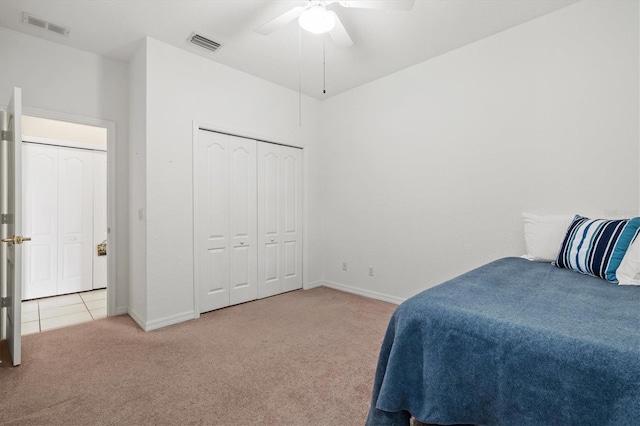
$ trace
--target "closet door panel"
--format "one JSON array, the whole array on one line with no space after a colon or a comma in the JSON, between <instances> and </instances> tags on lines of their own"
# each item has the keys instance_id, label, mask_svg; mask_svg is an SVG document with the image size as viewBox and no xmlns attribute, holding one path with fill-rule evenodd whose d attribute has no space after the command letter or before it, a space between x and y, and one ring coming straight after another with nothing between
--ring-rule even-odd
<instances>
[{"instance_id":1,"label":"closet door panel","mask_svg":"<svg viewBox=\"0 0 640 426\"><path fill-rule=\"evenodd\" d=\"M302 150L268 143L258 143L258 219L259 251L258 256L259 298L302 288Z\"/></svg>"},{"instance_id":2,"label":"closet door panel","mask_svg":"<svg viewBox=\"0 0 640 426\"><path fill-rule=\"evenodd\" d=\"M283 228L286 234L296 233L298 229L298 218L297 214L298 208L298 195L296 190L298 182L297 170L298 166L298 162L295 157L295 151L293 152L288 152L283 161L284 179L283 186L284 218L283 216L284 224Z\"/></svg>"},{"instance_id":3,"label":"closet door panel","mask_svg":"<svg viewBox=\"0 0 640 426\"><path fill-rule=\"evenodd\" d=\"M264 253L265 257L264 282L267 284L271 284L279 280L279 243L267 243L265 246L265 251Z\"/></svg>"},{"instance_id":4,"label":"closet door panel","mask_svg":"<svg viewBox=\"0 0 640 426\"><path fill-rule=\"evenodd\" d=\"M282 237L283 255L283 266L282 291L289 291L302 288L302 187L302 150L289 147L281 147L283 154L282 173L283 177L282 188L282 195L283 213L281 217L283 233Z\"/></svg>"},{"instance_id":5,"label":"closet door panel","mask_svg":"<svg viewBox=\"0 0 640 426\"><path fill-rule=\"evenodd\" d=\"M288 279L299 275L297 261L297 241L288 241L283 244L284 250L284 257L283 278Z\"/></svg>"},{"instance_id":6,"label":"closet door panel","mask_svg":"<svg viewBox=\"0 0 640 426\"><path fill-rule=\"evenodd\" d=\"M229 245L230 241L228 229L229 213L228 194L229 180L229 153L228 144L225 135L200 130L196 146L194 182L195 196L195 247L198 258L195 271L200 293L200 312L205 312L229 305Z\"/></svg>"},{"instance_id":7,"label":"closet door panel","mask_svg":"<svg viewBox=\"0 0 640 426\"><path fill-rule=\"evenodd\" d=\"M268 151L263 157L263 170L264 188L263 193L264 201L264 217L265 231L267 236L278 236L279 232L279 192L280 176L279 158L274 149L270 147L264 149Z\"/></svg>"},{"instance_id":8,"label":"closet door panel","mask_svg":"<svg viewBox=\"0 0 640 426\"><path fill-rule=\"evenodd\" d=\"M25 143L23 147L23 202L25 206L23 213L23 234L31 237L33 241L23 246L24 259L23 263L24 273L24 279L23 300L57 295L57 255L58 203L57 197L58 161L58 148L50 146Z\"/></svg>"},{"instance_id":9,"label":"closet door panel","mask_svg":"<svg viewBox=\"0 0 640 426\"><path fill-rule=\"evenodd\" d=\"M281 270L281 237L280 233L281 225L280 215L281 211L281 198L280 194L281 176L281 163L280 146L266 143L258 143L258 263L258 297L262 298L281 293L282 289Z\"/></svg>"},{"instance_id":10,"label":"closet door panel","mask_svg":"<svg viewBox=\"0 0 640 426\"><path fill-rule=\"evenodd\" d=\"M67 293L91 290L93 275L92 269L93 221L93 152L67 148L59 148L58 212L59 216L58 241L58 293Z\"/></svg>"},{"instance_id":11,"label":"closet door panel","mask_svg":"<svg viewBox=\"0 0 640 426\"><path fill-rule=\"evenodd\" d=\"M222 293L226 294L228 286L227 282L228 276L227 270L228 256L226 248L211 248L205 251L206 259L206 273L204 282L206 287L205 290L205 295L215 297ZM227 305L223 300L221 307Z\"/></svg>"},{"instance_id":12,"label":"closet door panel","mask_svg":"<svg viewBox=\"0 0 640 426\"><path fill-rule=\"evenodd\" d=\"M231 211L229 225L231 232L231 245L233 249L231 260L231 277L230 304L237 304L256 299L258 295L257 284L257 204L256 145L255 141L237 137L228 136L229 144L230 162L229 203Z\"/></svg>"},{"instance_id":13,"label":"closet door panel","mask_svg":"<svg viewBox=\"0 0 640 426\"><path fill-rule=\"evenodd\" d=\"M105 256L98 256L97 245L107 240L107 153L103 151L93 151L94 177L94 185L93 196L94 200L93 215L94 213L92 254L93 262L93 283L92 288L97 289L106 288L107 284L108 254ZM107 248L107 253L109 252L109 248Z\"/></svg>"}]
</instances>

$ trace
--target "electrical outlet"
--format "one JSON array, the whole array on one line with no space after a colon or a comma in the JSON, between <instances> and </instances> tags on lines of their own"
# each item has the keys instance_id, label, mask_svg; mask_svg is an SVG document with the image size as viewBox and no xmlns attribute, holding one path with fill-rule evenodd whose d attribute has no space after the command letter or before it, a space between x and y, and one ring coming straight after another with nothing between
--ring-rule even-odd
<instances>
[{"instance_id":1,"label":"electrical outlet","mask_svg":"<svg viewBox=\"0 0 640 426\"><path fill-rule=\"evenodd\" d=\"M637 273L635 276L635 280L640 280L640 273Z\"/></svg>"},{"instance_id":2,"label":"electrical outlet","mask_svg":"<svg viewBox=\"0 0 640 426\"><path fill-rule=\"evenodd\" d=\"M374 268L373 266L369 266L369 276L374 276Z\"/></svg>"},{"instance_id":3,"label":"electrical outlet","mask_svg":"<svg viewBox=\"0 0 640 426\"><path fill-rule=\"evenodd\" d=\"M343 271L347 271L348 269L347 263L345 262L343 262L342 265L342 269Z\"/></svg>"}]
</instances>

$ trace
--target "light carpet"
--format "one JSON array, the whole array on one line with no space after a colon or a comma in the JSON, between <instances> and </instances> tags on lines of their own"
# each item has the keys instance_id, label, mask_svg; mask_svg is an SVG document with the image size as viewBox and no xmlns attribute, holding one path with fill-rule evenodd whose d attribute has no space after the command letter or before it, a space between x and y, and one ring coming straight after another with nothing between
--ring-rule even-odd
<instances>
[{"instance_id":1,"label":"light carpet","mask_svg":"<svg viewBox=\"0 0 640 426\"><path fill-rule=\"evenodd\" d=\"M367 415L377 357L385 329L395 305L321 287L306 291L300 290L204 314L198 319L146 333L125 315L23 337L23 358L21 367L11 367L6 341L0 347L0 424L15 425L363 425Z\"/></svg>"}]
</instances>

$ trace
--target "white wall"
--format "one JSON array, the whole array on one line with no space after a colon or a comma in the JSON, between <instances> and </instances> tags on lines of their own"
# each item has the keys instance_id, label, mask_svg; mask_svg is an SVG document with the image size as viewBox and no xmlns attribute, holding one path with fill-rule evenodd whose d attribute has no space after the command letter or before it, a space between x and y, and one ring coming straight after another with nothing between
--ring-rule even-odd
<instances>
[{"instance_id":1,"label":"white wall","mask_svg":"<svg viewBox=\"0 0 640 426\"><path fill-rule=\"evenodd\" d=\"M53 139L76 143L83 147L89 147L100 150L107 150L107 129L103 127L99 127L38 117L22 114L22 129L23 137L27 135L32 137Z\"/></svg>"},{"instance_id":2,"label":"white wall","mask_svg":"<svg viewBox=\"0 0 640 426\"><path fill-rule=\"evenodd\" d=\"M639 201L638 75L638 2L588 1L574 5L322 102L321 110L324 127L322 148L323 278L329 285L392 301L400 301L420 291L494 259L525 253L520 212L582 214L596 216L637 216ZM375 277L368 277L368 265L375 266ZM342 262L348 262L348 272L341 271Z\"/></svg>"},{"instance_id":3,"label":"white wall","mask_svg":"<svg viewBox=\"0 0 640 426\"><path fill-rule=\"evenodd\" d=\"M146 159L147 123L146 106L147 86L146 41L142 41L129 63L129 110L130 114L129 153L129 193L130 257L130 273L129 282L134 284L130 285L129 292L129 315L140 324L145 324L147 316L147 289L145 284L147 279L147 234L145 217L146 207Z\"/></svg>"},{"instance_id":4,"label":"white wall","mask_svg":"<svg viewBox=\"0 0 640 426\"><path fill-rule=\"evenodd\" d=\"M117 223L118 227L117 244L117 293L116 307L118 312L126 312L128 303L128 101L128 69L126 64L0 27L0 105L5 105L14 86L22 88L23 104L24 108L33 108L70 115L116 122L117 164Z\"/></svg>"},{"instance_id":5,"label":"white wall","mask_svg":"<svg viewBox=\"0 0 640 426\"><path fill-rule=\"evenodd\" d=\"M146 320L141 326L148 330L192 318L194 314L192 154L193 121L210 125L243 135L253 135L266 140L303 146L308 160L310 180L318 175L317 162L314 158L318 102L304 96L302 126L299 125L298 94L273 84L147 37L146 44L146 195L146 231L147 235L146 282L132 281L132 288L146 285ZM310 226L309 281L317 281L320 277L319 267L312 262L320 258L319 245L314 245L314 239L319 233L318 201L319 193L315 182L307 182L310 214L309 221ZM132 166L137 167L133 159Z\"/></svg>"}]
</instances>

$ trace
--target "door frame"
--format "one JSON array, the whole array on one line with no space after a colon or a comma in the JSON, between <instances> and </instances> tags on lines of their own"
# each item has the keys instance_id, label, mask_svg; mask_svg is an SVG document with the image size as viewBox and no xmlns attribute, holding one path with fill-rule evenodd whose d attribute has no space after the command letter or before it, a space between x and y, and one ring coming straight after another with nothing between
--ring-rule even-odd
<instances>
[{"instance_id":1,"label":"door frame","mask_svg":"<svg viewBox=\"0 0 640 426\"><path fill-rule=\"evenodd\" d=\"M31 116L60 121L106 128L107 132L107 225L109 230L107 234L107 245L108 249L107 266L107 316L113 316L117 315L116 297L117 285L117 236L118 232L117 227L117 185L116 178L117 174L116 159L116 123L112 121L57 112L37 108L27 107L23 105L23 115Z\"/></svg>"},{"instance_id":2,"label":"door frame","mask_svg":"<svg viewBox=\"0 0 640 426\"><path fill-rule=\"evenodd\" d=\"M308 238L308 154L307 147L298 142L282 141L281 143L277 138L273 138L252 134L249 132L232 129L217 125L194 120L192 123L192 156L191 173L192 177L192 224L194 224L192 231L193 265L192 264L193 282L193 297L194 303L193 307L194 319L200 318L199 290L196 273L197 242L195 236L196 207L195 200L197 183L195 177L196 153L196 148L198 140L198 133L201 129L205 130L253 140L260 142L286 146L301 149L302 153L303 169L303 198L302 202L303 216L303 235L302 233L303 253L302 271L303 277L303 289L309 289L308 274L309 267Z\"/></svg>"}]
</instances>

